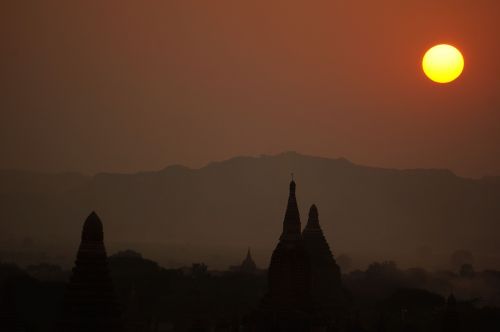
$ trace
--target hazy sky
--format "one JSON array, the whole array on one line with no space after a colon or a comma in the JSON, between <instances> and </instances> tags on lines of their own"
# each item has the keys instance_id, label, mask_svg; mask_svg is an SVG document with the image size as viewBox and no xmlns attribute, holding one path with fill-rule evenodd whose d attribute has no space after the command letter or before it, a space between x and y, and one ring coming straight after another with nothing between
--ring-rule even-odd
<instances>
[{"instance_id":1,"label":"hazy sky","mask_svg":"<svg viewBox=\"0 0 500 332\"><path fill-rule=\"evenodd\" d=\"M345 157L357 163L400 168L428 167L449 168L462 175L475 176L500 173L500 1L495 0L275 1L188 1L3 1L0 5L0 168L18 168L51 171L73 170L86 172L158 169L174 162L194 166L236 155L267 154L290 150L322 156ZM463 51L467 63L463 76L452 84L440 87L424 77L420 67L421 57L428 47L441 42L452 43Z\"/></svg>"}]
</instances>

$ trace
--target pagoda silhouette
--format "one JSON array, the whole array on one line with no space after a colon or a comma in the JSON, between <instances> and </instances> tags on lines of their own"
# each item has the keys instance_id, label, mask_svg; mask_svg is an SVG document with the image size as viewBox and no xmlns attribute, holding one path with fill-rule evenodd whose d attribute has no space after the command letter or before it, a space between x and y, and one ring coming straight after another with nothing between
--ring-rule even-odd
<instances>
[{"instance_id":1,"label":"pagoda silhouette","mask_svg":"<svg viewBox=\"0 0 500 332\"><path fill-rule=\"evenodd\" d=\"M330 327L329 318L322 309L327 307L327 301L334 302L340 291L340 270L335 261L319 224L317 208L313 205L309 214L308 224L302 233L300 217L296 196L296 184L292 177L289 187L289 195L283 223L283 229L277 245L272 254L268 272L268 290L255 317L255 324L254 331L300 331L304 332L325 331ZM319 295L326 290L326 295Z\"/></svg>"},{"instance_id":2,"label":"pagoda silhouette","mask_svg":"<svg viewBox=\"0 0 500 332\"><path fill-rule=\"evenodd\" d=\"M103 239L103 227L100 219L94 211L85 220L81 237L81 241L76 260L64 298L62 317L57 331L64 332L115 332L122 331L119 306L115 298L112 282L108 270L107 257Z\"/></svg>"},{"instance_id":3,"label":"pagoda silhouette","mask_svg":"<svg viewBox=\"0 0 500 332\"><path fill-rule=\"evenodd\" d=\"M310 307L311 303L310 284L310 261L302 238L300 217L295 193L296 189L296 183L292 180L290 185L288 202L283 223L283 229L277 245L272 254L268 274L268 292L264 301L265 305L279 311L285 311L289 310L298 311L307 311Z\"/></svg>"},{"instance_id":4,"label":"pagoda silhouette","mask_svg":"<svg viewBox=\"0 0 500 332\"><path fill-rule=\"evenodd\" d=\"M328 243L324 235L319 222L319 216L317 207L313 204L310 208L308 222L302 233L304 245L309 257L311 268L311 294L315 302L324 310L337 310L341 303L341 273L340 268L337 264L332 254Z\"/></svg>"},{"instance_id":5,"label":"pagoda silhouette","mask_svg":"<svg viewBox=\"0 0 500 332\"><path fill-rule=\"evenodd\" d=\"M247 252L247 255L245 259L242 263L240 267L240 269L242 272L251 273L255 273L256 269L257 271L257 266L252 257L251 254L250 247Z\"/></svg>"},{"instance_id":6,"label":"pagoda silhouette","mask_svg":"<svg viewBox=\"0 0 500 332\"><path fill-rule=\"evenodd\" d=\"M252 257L250 248L248 248L247 254L245 258L240 265L234 266L230 266L229 269L232 272L243 274L254 274L261 273Z\"/></svg>"}]
</instances>

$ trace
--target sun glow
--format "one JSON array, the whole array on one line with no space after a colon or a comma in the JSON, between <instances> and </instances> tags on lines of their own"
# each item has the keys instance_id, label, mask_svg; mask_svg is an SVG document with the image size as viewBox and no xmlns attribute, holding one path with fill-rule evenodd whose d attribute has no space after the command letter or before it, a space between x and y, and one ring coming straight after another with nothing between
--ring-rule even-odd
<instances>
[{"instance_id":1,"label":"sun glow","mask_svg":"<svg viewBox=\"0 0 500 332\"><path fill-rule=\"evenodd\" d=\"M453 81L460 76L464 68L464 59L460 51L456 48L450 45L444 44L440 44L429 49L425 54L422 61L422 68L427 77L431 80L438 83L448 83Z\"/></svg>"}]
</instances>

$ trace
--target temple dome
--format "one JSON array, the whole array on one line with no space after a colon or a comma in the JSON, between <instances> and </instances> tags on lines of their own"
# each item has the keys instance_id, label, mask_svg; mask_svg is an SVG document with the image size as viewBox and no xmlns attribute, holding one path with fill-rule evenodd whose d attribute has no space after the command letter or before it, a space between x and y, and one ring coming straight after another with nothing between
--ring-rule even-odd
<instances>
[{"instance_id":1,"label":"temple dome","mask_svg":"<svg viewBox=\"0 0 500 332\"><path fill-rule=\"evenodd\" d=\"M87 218L84 223L82 234L82 241L103 241L103 226L101 221L98 215L93 211Z\"/></svg>"}]
</instances>

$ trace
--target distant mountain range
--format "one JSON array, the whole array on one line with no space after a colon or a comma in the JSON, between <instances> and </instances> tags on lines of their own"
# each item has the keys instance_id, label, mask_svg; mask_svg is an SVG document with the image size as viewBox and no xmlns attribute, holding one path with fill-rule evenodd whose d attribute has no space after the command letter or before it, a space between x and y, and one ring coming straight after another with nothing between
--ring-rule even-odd
<instances>
[{"instance_id":1,"label":"distant mountain range","mask_svg":"<svg viewBox=\"0 0 500 332\"><path fill-rule=\"evenodd\" d=\"M469 249L476 257L478 264L500 268L500 178L467 179L456 176L451 171L429 169L399 170L360 166L343 159L327 159L288 152L272 156L238 157L220 162L214 162L200 169L191 169L181 166L170 166L160 171L129 174L104 173L91 176L70 173L62 174L41 174L19 171L0 171L0 241L10 243L16 239L30 238L45 243L58 243L76 245L83 221L90 211L94 210L103 218L107 243L123 243L154 244L169 246L227 248L240 249L242 259L248 245L254 247L263 266L279 236L288 193L289 174L294 173L297 184L297 194L303 226L306 221L309 206L314 203L318 206L321 224L335 254L346 253L361 262L379 259L395 259L408 265L444 263L455 249ZM211 257L217 261L218 254L213 252Z\"/></svg>"}]
</instances>

